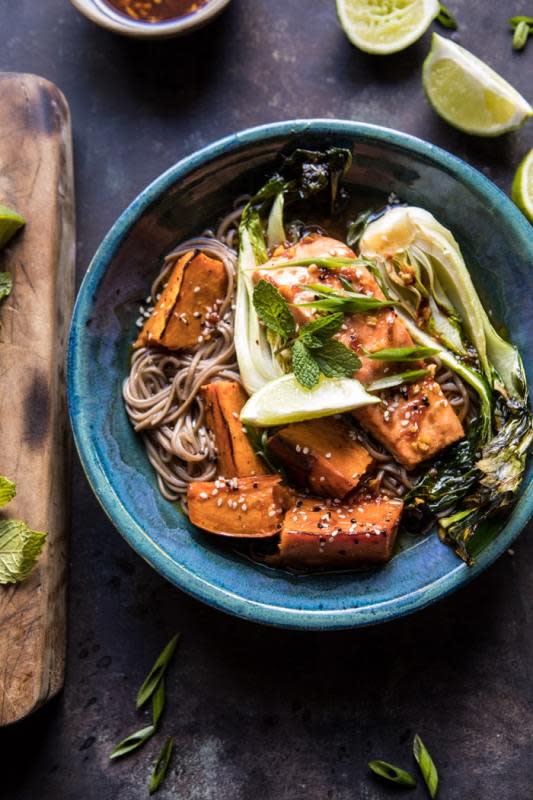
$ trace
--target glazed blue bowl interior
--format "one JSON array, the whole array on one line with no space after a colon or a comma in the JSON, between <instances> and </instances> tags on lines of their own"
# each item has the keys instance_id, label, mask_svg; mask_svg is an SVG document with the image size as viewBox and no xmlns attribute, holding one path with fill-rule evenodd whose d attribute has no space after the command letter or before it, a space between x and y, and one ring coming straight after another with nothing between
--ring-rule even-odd
<instances>
[{"instance_id":1,"label":"glazed blue bowl interior","mask_svg":"<svg viewBox=\"0 0 533 800\"><path fill-rule=\"evenodd\" d=\"M181 240L203 231L228 209L238 195L255 190L275 166L280 153L288 153L296 147L317 148L339 145L351 148L354 158L347 180L353 198L364 206L369 195L396 193L403 201L429 209L458 239L484 304L523 354L529 381L533 379L531 348L533 329L528 287L531 266L532 228L512 203L484 176L439 148L395 131L351 122L325 120L288 122L253 129L213 144L172 167L145 190L119 218L96 253L80 290L71 327L68 364L69 407L76 443L88 479L109 517L131 546L172 583L211 605L249 619L279 626L326 629L381 622L426 606L474 577L507 549L533 512L530 465L518 503L502 525L501 532L470 569L433 535L418 539L403 539L399 552L388 565L373 571L294 576L257 565L215 544L160 495L142 443L129 424L122 401L121 386L127 373L139 302L145 296L164 254Z\"/></svg>"}]
</instances>

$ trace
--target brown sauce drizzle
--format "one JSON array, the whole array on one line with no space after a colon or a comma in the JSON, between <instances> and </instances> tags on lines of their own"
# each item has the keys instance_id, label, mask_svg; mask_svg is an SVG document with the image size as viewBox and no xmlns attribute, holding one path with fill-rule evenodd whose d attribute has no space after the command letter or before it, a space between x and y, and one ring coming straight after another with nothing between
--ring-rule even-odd
<instances>
[{"instance_id":1,"label":"brown sauce drizzle","mask_svg":"<svg viewBox=\"0 0 533 800\"><path fill-rule=\"evenodd\" d=\"M157 23L185 16L194 13L207 4L208 0L103 0L106 4L124 16L135 21L147 23Z\"/></svg>"}]
</instances>

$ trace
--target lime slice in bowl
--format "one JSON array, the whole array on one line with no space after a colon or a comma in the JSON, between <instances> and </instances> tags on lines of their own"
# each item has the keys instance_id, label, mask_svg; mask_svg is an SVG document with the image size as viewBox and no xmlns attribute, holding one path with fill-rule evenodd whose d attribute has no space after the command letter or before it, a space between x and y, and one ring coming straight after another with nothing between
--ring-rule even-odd
<instances>
[{"instance_id":1,"label":"lime slice in bowl","mask_svg":"<svg viewBox=\"0 0 533 800\"><path fill-rule=\"evenodd\" d=\"M533 224L533 149L531 149L519 166L514 178L512 186L512 198L515 203L523 212L529 221Z\"/></svg>"},{"instance_id":2,"label":"lime slice in bowl","mask_svg":"<svg viewBox=\"0 0 533 800\"><path fill-rule=\"evenodd\" d=\"M337 0L337 11L341 26L352 43L360 49L371 54L384 55L390 54L403 50L421 37L439 12L439 2L435 0Z\"/></svg>"},{"instance_id":3,"label":"lime slice in bowl","mask_svg":"<svg viewBox=\"0 0 533 800\"><path fill-rule=\"evenodd\" d=\"M10 208L0 204L0 249L6 245L7 243L17 231L21 227L25 224L24 218Z\"/></svg>"},{"instance_id":4,"label":"lime slice in bowl","mask_svg":"<svg viewBox=\"0 0 533 800\"><path fill-rule=\"evenodd\" d=\"M292 373L290 373L268 383L248 400L240 414L241 421L252 426L265 427L327 416L380 402L379 398L366 392L361 383L352 378L333 379L322 377L316 386L308 390L300 384Z\"/></svg>"},{"instance_id":5,"label":"lime slice in bowl","mask_svg":"<svg viewBox=\"0 0 533 800\"><path fill-rule=\"evenodd\" d=\"M497 136L520 127L526 119L533 114L533 108L514 88L485 63L457 44L437 34L433 34L431 50L423 65L423 86L430 102L436 112L451 125L467 133L482 136Z\"/></svg>"}]
</instances>

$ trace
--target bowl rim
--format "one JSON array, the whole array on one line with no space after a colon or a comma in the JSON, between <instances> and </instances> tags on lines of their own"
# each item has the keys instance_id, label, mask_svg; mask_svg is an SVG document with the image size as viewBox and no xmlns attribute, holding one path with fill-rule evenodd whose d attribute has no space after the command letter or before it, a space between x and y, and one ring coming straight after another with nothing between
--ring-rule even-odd
<instances>
[{"instance_id":1,"label":"bowl rim","mask_svg":"<svg viewBox=\"0 0 533 800\"><path fill-rule=\"evenodd\" d=\"M221 155L240 150L243 146L290 135L303 136L306 132L327 135L370 137L385 145L403 148L445 168L454 178L466 183L503 213L514 234L528 242L532 235L530 223L506 195L480 172L444 149L411 135L380 126L338 119L299 119L260 125L226 136L181 159L151 182L123 211L102 241L90 263L79 290L74 308L68 342L67 363L67 385L68 407L76 446L84 472L102 508L122 536L152 567L177 587L215 608L245 619L284 628L325 629L352 628L390 620L423 608L471 581L497 559L517 537L533 514L533 482L527 485L500 533L471 568L459 560L456 567L432 583L412 592L368 606L321 610L291 609L247 599L204 580L176 562L153 541L129 515L105 474L91 440L90 428L78 399L83 394L83 366L80 360L81 345L95 294L110 262L130 228L155 200L183 178Z\"/></svg>"},{"instance_id":2,"label":"bowl rim","mask_svg":"<svg viewBox=\"0 0 533 800\"><path fill-rule=\"evenodd\" d=\"M230 0L210 0L206 5L194 12L185 16L157 23L149 23L137 22L123 18L111 9L108 14L97 0L70 0L71 4L84 16L99 26L112 32L140 39L149 39L170 37L191 32L201 27L210 21L229 4Z\"/></svg>"}]
</instances>

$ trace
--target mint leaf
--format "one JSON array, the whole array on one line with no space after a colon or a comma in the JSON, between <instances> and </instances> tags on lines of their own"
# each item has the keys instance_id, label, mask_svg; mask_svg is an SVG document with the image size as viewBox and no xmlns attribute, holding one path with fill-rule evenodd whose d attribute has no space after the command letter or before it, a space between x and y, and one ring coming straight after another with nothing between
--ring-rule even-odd
<instances>
[{"instance_id":1,"label":"mint leaf","mask_svg":"<svg viewBox=\"0 0 533 800\"><path fill-rule=\"evenodd\" d=\"M321 317L306 324L301 329L299 338L303 341L311 334L323 342L330 338L339 331L343 323L344 315L341 313L335 313Z\"/></svg>"},{"instance_id":2,"label":"mint leaf","mask_svg":"<svg viewBox=\"0 0 533 800\"><path fill-rule=\"evenodd\" d=\"M262 278L256 286L253 293L253 303L256 311L259 317L267 327L285 339L290 338L295 335L296 330L295 323L288 304L279 291L272 284Z\"/></svg>"},{"instance_id":3,"label":"mint leaf","mask_svg":"<svg viewBox=\"0 0 533 800\"><path fill-rule=\"evenodd\" d=\"M10 293L12 289L12 279L10 273L6 272L0 272L0 300L6 298Z\"/></svg>"},{"instance_id":4,"label":"mint leaf","mask_svg":"<svg viewBox=\"0 0 533 800\"><path fill-rule=\"evenodd\" d=\"M16 493L16 487L14 483L4 476L0 476L0 508L8 503L15 497Z\"/></svg>"},{"instance_id":5,"label":"mint leaf","mask_svg":"<svg viewBox=\"0 0 533 800\"><path fill-rule=\"evenodd\" d=\"M316 361L307 348L300 340L296 340L292 352L292 368L295 376L299 383L308 389L312 388L318 383L320 376L320 369Z\"/></svg>"},{"instance_id":6,"label":"mint leaf","mask_svg":"<svg viewBox=\"0 0 533 800\"><path fill-rule=\"evenodd\" d=\"M320 349L313 353L314 358L318 364L322 373L327 377L333 378L338 377L352 377L355 371L361 367L361 361L355 352L337 340L328 340Z\"/></svg>"},{"instance_id":7,"label":"mint leaf","mask_svg":"<svg viewBox=\"0 0 533 800\"><path fill-rule=\"evenodd\" d=\"M300 334L299 339L304 345L310 349L316 349L322 347L324 342L320 337L313 334L305 334L305 333L301 335Z\"/></svg>"},{"instance_id":8,"label":"mint leaf","mask_svg":"<svg viewBox=\"0 0 533 800\"><path fill-rule=\"evenodd\" d=\"M34 567L44 545L47 534L31 530L20 520L7 519L0 522L0 584L18 583L28 576Z\"/></svg>"}]
</instances>

